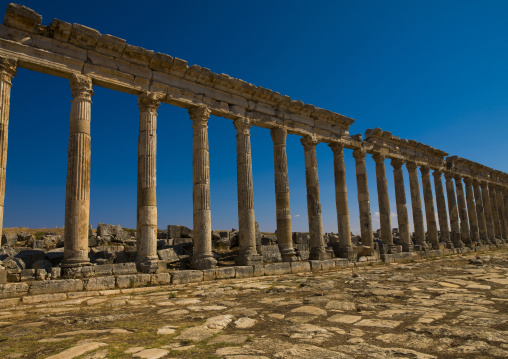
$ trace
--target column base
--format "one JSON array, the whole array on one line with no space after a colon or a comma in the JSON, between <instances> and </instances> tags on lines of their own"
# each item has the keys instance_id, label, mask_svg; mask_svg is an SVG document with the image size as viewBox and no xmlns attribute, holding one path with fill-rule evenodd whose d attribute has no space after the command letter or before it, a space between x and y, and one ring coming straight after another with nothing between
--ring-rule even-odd
<instances>
[{"instance_id":1,"label":"column base","mask_svg":"<svg viewBox=\"0 0 508 359\"><path fill-rule=\"evenodd\" d=\"M80 265L72 264L62 264L61 271L61 277L65 279L78 279L92 277L95 275L94 268L93 264L89 262L85 262Z\"/></svg>"},{"instance_id":2,"label":"column base","mask_svg":"<svg viewBox=\"0 0 508 359\"><path fill-rule=\"evenodd\" d=\"M235 265L240 266L242 266L259 265L263 263L263 258L261 255L255 254L244 254L246 255L239 254L235 259Z\"/></svg>"},{"instance_id":3,"label":"column base","mask_svg":"<svg viewBox=\"0 0 508 359\"><path fill-rule=\"evenodd\" d=\"M159 262L158 257L154 258L146 257L148 258L142 258L141 260L137 261L136 266L138 271L144 273L156 273L159 267Z\"/></svg>"},{"instance_id":4,"label":"column base","mask_svg":"<svg viewBox=\"0 0 508 359\"><path fill-rule=\"evenodd\" d=\"M431 243L430 247L434 250L439 250L440 248L440 247L439 243Z\"/></svg>"},{"instance_id":5,"label":"column base","mask_svg":"<svg viewBox=\"0 0 508 359\"><path fill-rule=\"evenodd\" d=\"M207 269L211 269L215 268L217 264L217 260L210 254L211 255L194 255L191 260L190 264L191 268L199 270Z\"/></svg>"},{"instance_id":6,"label":"column base","mask_svg":"<svg viewBox=\"0 0 508 359\"><path fill-rule=\"evenodd\" d=\"M399 253L402 252L402 246L393 244L389 244L391 245L388 245L388 252L391 254Z\"/></svg>"},{"instance_id":7,"label":"column base","mask_svg":"<svg viewBox=\"0 0 508 359\"><path fill-rule=\"evenodd\" d=\"M327 251L326 249L322 248L311 248L309 255L309 260L325 260L333 258L333 251Z\"/></svg>"},{"instance_id":8,"label":"column base","mask_svg":"<svg viewBox=\"0 0 508 359\"><path fill-rule=\"evenodd\" d=\"M454 249L455 247L453 243L451 242L445 242L443 243L446 249Z\"/></svg>"},{"instance_id":9,"label":"column base","mask_svg":"<svg viewBox=\"0 0 508 359\"><path fill-rule=\"evenodd\" d=\"M294 248L291 248L283 249L279 247L281 253L282 261L285 262L295 262L300 260L300 258L295 251Z\"/></svg>"},{"instance_id":10,"label":"column base","mask_svg":"<svg viewBox=\"0 0 508 359\"><path fill-rule=\"evenodd\" d=\"M358 255L358 251L353 249L353 247L351 246L344 246L339 248L338 255L339 258L345 258L349 260L356 260L356 259Z\"/></svg>"},{"instance_id":11,"label":"column base","mask_svg":"<svg viewBox=\"0 0 508 359\"><path fill-rule=\"evenodd\" d=\"M454 249L455 248L464 248L465 246L463 242L461 241L456 241L458 242L453 242Z\"/></svg>"},{"instance_id":12,"label":"column base","mask_svg":"<svg viewBox=\"0 0 508 359\"><path fill-rule=\"evenodd\" d=\"M411 252L415 249L414 248L413 244L403 243L402 246L402 252Z\"/></svg>"},{"instance_id":13,"label":"column base","mask_svg":"<svg viewBox=\"0 0 508 359\"><path fill-rule=\"evenodd\" d=\"M414 249L417 251L428 251L430 248L428 244L426 243L418 243L414 245Z\"/></svg>"}]
</instances>

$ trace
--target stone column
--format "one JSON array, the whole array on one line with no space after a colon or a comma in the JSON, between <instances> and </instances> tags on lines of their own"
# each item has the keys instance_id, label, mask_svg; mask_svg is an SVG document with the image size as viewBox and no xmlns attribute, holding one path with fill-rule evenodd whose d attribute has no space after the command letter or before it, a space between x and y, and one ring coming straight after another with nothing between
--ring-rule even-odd
<instances>
[{"instance_id":1,"label":"stone column","mask_svg":"<svg viewBox=\"0 0 508 359\"><path fill-rule=\"evenodd\" d=\"M483 204L485 216L488 238L490 243L496 244L496 238L491 204L488 190L486 182L482 181L480 184L482 195Z\"/></svg>"},{"instance_id":2,"label":"stone column","mask_svg":"<svg viewBox=\"0 0 508 359\"><path fill-rule=\"evenodd\" d=\"M138 145L138 175L137 198L137 241L138 245L137 252L137 266L139 270L145 273L155 273L158 268L157 241L157 214L156 191L156 166L157 144L156 130L157 128L157 110L164 95L157 93L143 92L138 98L138 104L140 111Z\"/></svg>"},{"instance_id":3,"label":"stone column","mask_svg":"<svg viewBox=\"0 0 508 359\"><path fill-rule=\"evenodd\" d=\"M449 228L448 223L448 217L446 211L446 205L443 187L441 176L441 171L437 170L433 170L434 183L436 198L437 210L440 229L440 242L444 243L447 248L453 248L453 245L451 241Z\"/></svg>"},{"instance_id":4,"label":"stone column","mask_svg":"<svg viewBox=\"0 0 508 359\"><path fill-rule=\"evenodd\" d=\"M424 227L422 206L418 178L417 169L417 165L414 163L405 163L409 174L410 190L411 196L412 208L414 227L414 241L417 250L424 250L428 249L425 237L425 231Z\"/></svg>"},{"instance_id":5,"label":"stone column","mask_svg":"<svg viewBox=\"0 0 508 359\"><path fill-rule=\"evenodd\" d=\"M340 252L340 257L349 258L352 250L348 203L344 155L343 151L344 147L338 143L333 143L329 145L333 152L334 158L334 170L335 186L336 204L338 227L338 231L340 246L339 250Z\"/></svg>"},{"instance_id":6,"label":"stone column","mask_svg":"<svg viewBox=\"0 0 508 359\"><path fill-rule=\"evenodd\" d=\"M413 244L411 238L409 227L407 207L403 174L402 168L403 162L402 160L392 159L391 164L393 167L395 192L397 213L399 234L402 246L404 252L410 252L413 248Z\"/></svg>"},{"instance_id":7,"label":"stone column","mask_svg":"<svg viewBox=\"0 0 508 359\"><path fill-rule=\"evenodd\" d=\"M463 187L462 183L462 179L460 175L455 175L455 181L457 197L458 209L460 221L461 233L461 239L465 246L472 248L472 243L470 235L468 220L468 214L465 200Z\"/></svg>"},{"instance_id":8,"label":"stone column","mask_svg":"<svg viewBox=\"0 0 508 359\"><path fill-rule=\"evenodd\" d=\"M237 133L236 137L237 141L237 180L238 202L239 238L239 242L240 250L239 254L235 259L236 265L250 265L262 263L262 257L257 253L256 246L255 216L254 207L252 169L251 148L250 134L251 122L245 118L239 118L234 121L234 125L236 129Z\"/></svg>"},{"instance_id":9,"label":"stone column","mask_svg":"<svg viewBox=\"0 0 508 359\"><path fill-rule=\"evenodd\" d=\"M504 239L508 239L508 222L507 222L504 210L504 204L502 188L501 186L497 186L496 189L496 197L499 215L502 237Z\"/></svg>"},{"instance_id":10,"label":"stone column","mask_svg":"<svg viewBox=\"0 0 508 359\"><path fill-rule=\"evenodd\" d=\"M368 183L365 161L366 153L363 149L355 149L353 152L353 157L355 158L356 166L357 189L358 193L359 212L361 231L361 240L364 247L370 248L370 255L372 255L374 249L370 205Z\"/></svg>"},{"instance_id":11,"label":"stone column","mask_svg":"<svg viewBox=\"0 0 508 359\"><path fill-rule=\"evenodd\" d=\"M310 241L310 248L309 259L313 260L326 259L330 257L325 250L323 231L321 206L320 201L319 185L316 150L316 146L319 142L314 138L310 136L306 136L300 140L304 148L307 195L307 201L308 217Z\"/></svg>"},{"instance_id":12,"label":"stone column","mask_svg":"<svg viewBox=\"0 0 508 359\"><path fill-rule=\"evenodd\" d=\"M283 261L296 261L297 257L293 246L292 235L291 219L288 176L286 146L287 130L283 128L271 128L271 135L273 143L274 155L275 188L276 200L277 232L276 234Z\"/></svg>"},{"instance_id":13,"label":"stone column","mask_svg":"<svg viewBox=\"0 0 508 359\"><path fill-rule=\"evenodd\" d=\"M211 227L210 194L209 157L208 128L207 124L211 110L204 106L200 106L189 109L190 118L193 122L193 227L194 243L193 254L191 262L191 267L195 269L210 269L215 267L217 263L212 254Z\"/></svg>"},{"instance_id":14,"label":"stone column","mask_svg":"<svg viewBox=\"0 0 508 359\"><path fill-rule=\"evenodd\" d=\"M379 208L381 233L381 239L384 245L388 245L389 252L392 253L397 252L393 242L392 226L387 182L384 161L385 157L379 154L374 154L372 157L376 164L376 170L377 184Z\"/></svg>"},{"instance_id":15,"label":"stone column","mask_svg":"<svg viewBox=\"0 0 508 359\"><path fill-rule=\"evenodd\" d=\"M425 166L421 166L420 168L422 179L422 183L424 199L427 227L428 239L433 249L439 249L439 243L437 227L432 189L429 172L429 168Z\"/></svg>"},{"instance_id":16,"label":"stone column","mask_svg":"<svg viewBox=\"0 0 508 359\"><path fill-rule=\"evenodd\" d=\"M464 179L466 196L468 215L470 226L470 234L472 242L478 244L480 239L478 221L476 209L476 205L474 200L474 196L472 186L472 179L466 176Z\"/></svg>"},{"instance_id":17,"label":"stone column","mask_svg":"<svg viewBox=\"0 0 508 359\"><path fill-rule=\"evenodd\" d=\"M72 93L69 136L65 212L64 245L64 255L62 266L70 277L75 271L71 268L76 268L90 264L88 256L88 235L90 192L90 173L91 153L90 146L91 96L93 95L91 78L81 75L73 74L70 79L70 85Z\"/></svg>"},{"instance_id":18,"label":"stone column","mask_svg":"<svg viewBox=\"0 0 508 359\"><path fill-rule=\"evenodd\" d=\"M448 204L449 216L450 216L451 240L455 248L463 248L464 244L461 239L460 230L459 220L455 190L453 179L453 175L447 172L445 175L446 185Z\"/></svg>"},{"instance_id":19,"label":"stone column","mask_svg":"<svg viewBox=\"0 0 508 359\"><path fill-rule=\"evenodd\" d=\"M495 236L497 240L501 240L502 238L502 229L500 220L499 215L498 206L497 208L496 190L495 185L491 183L488 184L489 191L491 208L492 216L494 224Z\"/></svg>"},{"instance_id":20,"label":"stone column","mask_svg":"<svg viewBox=\"0 0 508 359\"><path fill-rule=\"evenodd\" d=\"M10 108L10 96L12 84L12 80L16 73L17 64L15 59L0 57L0 151L1 149L0 158L0 240L2 236L3 222L4 204L7 156L8 136L9 110Z\"/></svg>"},{"instance_id":21,"label":"stone column","mask_svg":"<svg viewBox=\"0 0 508 359\"><path fill-rule=\"evenodd\" d=\"M478 180L474 179L472 183L473 184L473 188L475 200L477 217L478 221L479 231L480 238L484 244L488 244L488 236L486 223L486 219L484 211L484 207L481 190L480 188L480 184Z\"/></svg>"}]
</instances>

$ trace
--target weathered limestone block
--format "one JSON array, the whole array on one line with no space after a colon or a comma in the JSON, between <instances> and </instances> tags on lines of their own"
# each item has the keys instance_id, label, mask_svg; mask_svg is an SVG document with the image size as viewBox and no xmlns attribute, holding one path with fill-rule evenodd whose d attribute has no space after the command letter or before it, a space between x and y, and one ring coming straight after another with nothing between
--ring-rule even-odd
<instances>
[{"instance_id":1,"label":"weathered limestone block","mask_svg":"<svg viewBox=\"0 0 508 359\"><path fill-rule=\"evenodd\" d=\"M113 264L104 264L100 265L95 265L94 269L95 271L96 276L111 276L113 273Z\"/></svg>"},{"instance_id":2,"label":"weathered limestone block","mask_svg":"<svg viewBox=\"0 0 508 359\"><path fill-rule=\"evenodd\" d=\"M151 283L151 276L150 274L146 274L142 273L144 274L124 275L120 275L116 277L116 286L121 289L126 288L132 288L139 287L147 285Z\"/></svg>"},{"instance_id":3,"label":"weathered limestone block","mask_svg":"<svg viewBox=\"0 0 508 359\"><path fill-rule=\"evenodd\" d=\"M203 271L199 270L184 270L180 271L171 272L172 276L171 284L183 284L201 282L203 281Z\"/></svg>"},{"instance_id":4,"label":"weathered limestone block","mask_svg":"<svg viewBox=\"0 0 508 359\"><path fill-rule=\"evenodd\" d=\"M171 279L172 277L170 273L155 273L157 274L152 274L151 279L152 286L153 285L167 285L171 284Z\"/></svg>"},{"instance_id":5,"label":"weathered limestone block","mask_svg":"<svg viewBox=\"0 0 508 359\"><path fill-rule=\"evenodd\" d=\"M257 277L264 276L265 274L265 269L264 265L261 264L257 264L252 266L253 268L253 277Z\"/></svg>"},{"instance_id":6,"label":"weathered limestone block","mask_svg":"<svg viewBox=\"0 0 508 359\"><path fill-rule=\"evenodd\" d=\"M235 266L235 277L238 278L246 278L253 277L253 266Z\"/></svg>"},{"instance_id":7,"label":"weathered limestone block","mask_svg":"<svg viewBox=\"0 0 508 359\"><path fill-rule=\"evenodd\" d=\"M114 289L116 284L116 280L114 276L101 276L103 277L98 277L86 279L82 282L84 282L84 289L88 291L99 290L105 290Z\"/></svg>"},{"instance_id":8,"label":"weathered limestone block","mask_svg":"<svg viewBox=\"0 0 508 359\"><path fill-rule=\"evenodd\" d=\"M58 19L53 19L49 26L49 33L50 37L58 41L63 42L67 42L69 38L72 28L72 24L66 22Z\"/></svg>"},{"instance_id":9,"label":"weathered limestone block","mask_svg":"<svg viewBox=\"0 0 508 359\"><path fill-rule=\"evenodd\" d=\"M148 66L151 60L154 55L154 51L148 50L140 47L127 44L123 50L122 57L126 60L139 65L144 66Z\"/></svg>"},{"instance_id":10,"label":"weathered limestone block","mask_svg":"<svg viewBox=\"0 0 508 359\"><path fill-rule=\"evenodd\" d=\"M215 278L217 279L221 279L234 278L236 274L236 269L232 267L223 267L221 268L216 268L214 269L215 273Z\"/></svg>"},{"instance_id":11,"label":"weathered limestone block","mask_svg":"<svg viewBox=\"0 0 508 359\"><path fill-rule=\"evenodd\" d=\"M31 46L45 50L49 52L62 55L66 57L76 59L80 61L86 61L87 57L87 50L79 48L73 45L61 42L62 41L52 39L45 36L37 35L32 35L32 41Z\"/></svg>"},{"instance_id":12,"label":"weathered limestone block","mask_svg":"<svg viewBox=\"0 0 508 359\"><path fill-rule=\"evenodd\" d=\"M0 284L0 298L7 298L16 296L25 295L27 294L29 289L29 285L25 283L8 283L4 284Z\"/></svg>"},{"instance_id":13,"label":"weathered limestone block","mask_svg":"<svg viewBox=\"0 0 508 359\"><path fill-rule=\"evenodd\" d=\"M86 26L74 23L72 26L68 41L72 44L80 47L88 49L95 50L97 42L100 36L100 32L96 30Z\"/></svg>"},{"instance_id":14,"label":"weathered limestone block","mask_svg":"<svg viewBox=\"0 0 508 359\"><path fill-rule=\"evenodd\" d=\"M291 262L291 273L295 273L310 272L311 270L311 266L309 262L307 261L303 261L301 262Z\"/></svg>"},{"instance_id":15,"label":"weathered limestone block","mask_svg":"<svg viewBox=\"0 0 508 359\"><path fill-rule=\"evenodd\" d=\"M131 262L129 263L121 263L113 264L112 267L113 275L121 275L132 274L136 274L137 272L136 264Z\"/></svg>"},{"instance_id":16,"label":"weathered limestone block","mask_svg":"<svg viewBox=\"0 0 508 359\"><path fill-rule=\"evenodd\" d=\"M34 295L24 296L21 301L25 304L33 304L45 302L55 302L65 300L67 299L67 295L64 293L47 293L49 294L44 294Z\"/></svg>"},{"instance_id":17,"label":"weathered limestone block","mask_svg":"<svg viewBox=\"0 0 508 359\"><path fill-rule=\"evenodd\" d=\"M30 294L35 294L56 293L61 292L80 291L84 289L84 284L82 279L60 279L62 280L40 281L36 281L31 283L30 290Z\"/></svg>"},{"instance_id":18,"label":"weathered limestone block","mask_svg":"<svg viewBox=\"0 0 508 359\"><path fill-rule=\"evenodd\" d=\"M291 273L291 267L289 262L282 262L280 263L275 263L265 264L265 274L266 276L275 275L280 275L284 274Z\"/></svg>"},{"instance_id":19,"label":"weathered limestone block","mask_svg":"<svg viewBox=\"0 0 508 359\"><path fill-rule=\"evenodd\" d=\"M39 32L40 27L42 22L42 16L37 13L33 10L27 7L18 4L10 3L7 7L6 13L4 19L4 24L7 26L26 31L34 33Z\"/></svg>"}]
</instances>

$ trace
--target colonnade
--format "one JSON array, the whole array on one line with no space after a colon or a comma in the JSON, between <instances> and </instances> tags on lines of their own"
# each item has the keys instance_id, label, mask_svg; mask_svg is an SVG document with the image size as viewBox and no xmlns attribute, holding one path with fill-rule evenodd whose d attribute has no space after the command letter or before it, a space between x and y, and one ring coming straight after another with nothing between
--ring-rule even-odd
<instances>
[{"instance_id":1,"label":"colonnade","mask_svg":"<svg viewBox=\"0 0 508 359\"><path fill-rule=\"evenodd\" d=\"M375 163L380 220L380 249L382 253L392 253L431 249L472 247L484 244L497 244L508 238L508 191L506 185L495 181L463 175L454 171L389 156L361 144L355 145L340 141L328 143L333 153L339 245L339 256L349 258L355 257L351 239L344 155L344 148L352 149L355 162L361 232L362 254L373 254L375 249L373 235L368 183L365 159L370 152ZM88 257L88 234L90 187L90 137L92 78L74 73L70 78L72 98L71 106L65 211L65 239L63 267L70 271L90 264ZM157 109L164 98L163 94L145 91L137 96L140 112L139 125L137 191L137 261L139 270L150 273L158 269L157 246L157 218L156 185ZM196 269L214 268L217 262L212 254L208 127L207 122L212 111L204 105L196 105L188 109L193 131L193 219L194 251L191 264ZM262 258L256 248L250 132L252 123L247 117L238 116L233 120L237 141L237 184L240 252L235 262L239 265L262 264ZM277 231L277 238L283 262L301 260L293 247L286 145L287 128L274 126L270 131L273 144ZM320 141L316 135L304 135L301 140L304 150L305 160L310 247L310 259L324 259L332 257L330 251L325 248L322 219L316 151L316 146ZM16 74L16 60L0 57L0 217L3 217L9 104L12 77ZM393 170L399 242L394 241L385 165L390 158ZM410 233L403 169L405 164L409 178L414 234ZM421 175L424 209L419 186L418 167ZM442 181L443 172L446 180L446 201ZM434 194L430 178L431 169L434 180ZM439 225L439 233L436 220L436 208ZM434 209L434 197L437 205Z\"/></svg>"}]
</instances>

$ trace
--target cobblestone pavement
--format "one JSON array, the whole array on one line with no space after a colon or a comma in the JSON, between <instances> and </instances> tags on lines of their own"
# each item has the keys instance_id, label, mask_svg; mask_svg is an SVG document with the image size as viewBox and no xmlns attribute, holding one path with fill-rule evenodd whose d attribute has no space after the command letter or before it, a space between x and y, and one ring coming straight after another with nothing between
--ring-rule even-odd
<instances>
[{"instance_id":1,"label":"cobblestone pavement","mask_svg":"<svg viewBox=\"0 0 508 359\"><path fill-rule=\"evenodd\" d=\"M70 300L35 303L0 308L0 358L229 358L233 359L290 358L508 358L508 250L480 254L479 258L474 254L396 264L378 264L357 268L347 268L327 273L311 273L219 281L189 285L137 288L92 293L82 292Z\"/></svg>"}]
</instances>

